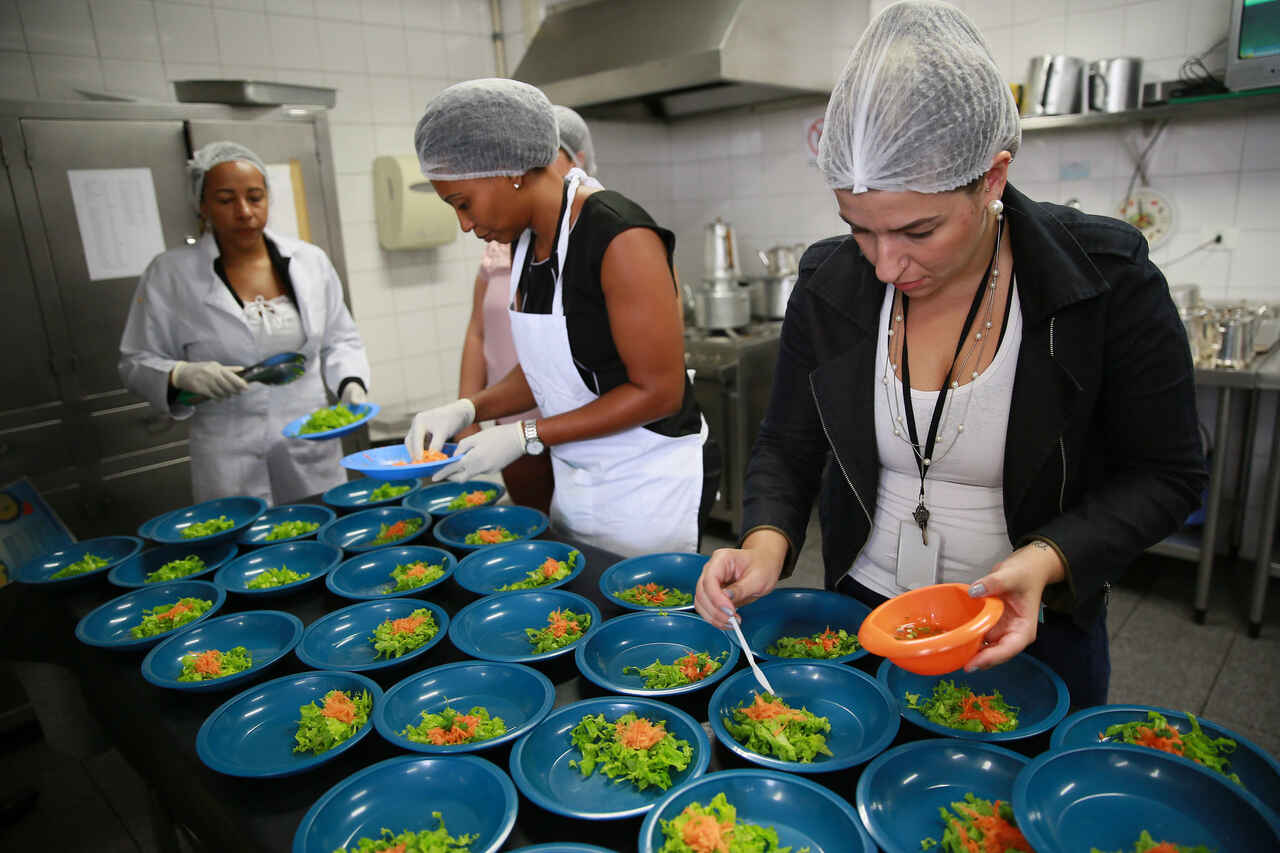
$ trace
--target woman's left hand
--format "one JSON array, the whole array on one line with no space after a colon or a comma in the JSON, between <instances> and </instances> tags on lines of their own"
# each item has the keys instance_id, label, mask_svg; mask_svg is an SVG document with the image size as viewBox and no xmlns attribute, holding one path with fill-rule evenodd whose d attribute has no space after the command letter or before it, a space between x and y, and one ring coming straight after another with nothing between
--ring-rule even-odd
<instances>
[{"instance_id":1,"label":"woman's left hand","mask_svg":"<svg viewBox=\"0 0 1280 853\"><path fill-rule=\"evenodd\" d=\"M432 477L433 481L447 480L462 481L473 479L479 474L503 469L525 453L525 443L522 424L518 421L482 430L458 442L454 455L461 457L459 462L441 469Z\"/></svg>"},{"instance_id":2,"label":"woman's left hand","mask_svg":"<svg viewBox=\"0 0 1280 853\"><path fill-rule=\"evenodd\" d=\"M997 565L992 572L970 585L970 596L998 596L1005 604L1003 615L986 636L987 645L964 666L966 673L1002 664L1026 649L1036 638L1043 592L1047 584L1063 580L1065 573L1061 559L1053 548L1043 541L1037 540L1017 550Z\"/></svg>"}]
</instances>

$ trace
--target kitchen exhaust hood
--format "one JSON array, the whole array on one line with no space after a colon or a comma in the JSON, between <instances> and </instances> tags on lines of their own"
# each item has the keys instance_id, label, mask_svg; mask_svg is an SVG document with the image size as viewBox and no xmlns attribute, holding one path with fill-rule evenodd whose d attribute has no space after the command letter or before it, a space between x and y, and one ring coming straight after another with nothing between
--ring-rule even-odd
<instances>
[{"instance_id":1,"label":"kitchen exhaust hood","mask_svg":"<svg viewBox=\"0 0 1280 853\"><path fill-rule=\"evenodd\" d=\"M590 119L639 117L669 119L726 108L809 95L827 96L833 79L828 0L597 0L553 8L535 33L513 77L540 87L554 103L571 106Z\"/></svg>"}]
</instances>

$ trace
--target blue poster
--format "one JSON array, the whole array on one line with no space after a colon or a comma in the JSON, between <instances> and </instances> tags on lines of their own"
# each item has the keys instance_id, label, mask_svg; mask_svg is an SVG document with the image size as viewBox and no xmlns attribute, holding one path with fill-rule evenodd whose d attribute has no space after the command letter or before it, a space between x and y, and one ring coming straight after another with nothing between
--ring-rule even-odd
<instances>
[{"instance_id":1,"label":"blue poster","mask_svg":"<svg viewBox=\"0 0 1280 853\"><path fill-rule=\"evenodd\" d=\"M75 537L27 479L23 478L0 489L0 587L8 583L14 569L31 559L74 543Z\"/></svg>"}]
</instances>

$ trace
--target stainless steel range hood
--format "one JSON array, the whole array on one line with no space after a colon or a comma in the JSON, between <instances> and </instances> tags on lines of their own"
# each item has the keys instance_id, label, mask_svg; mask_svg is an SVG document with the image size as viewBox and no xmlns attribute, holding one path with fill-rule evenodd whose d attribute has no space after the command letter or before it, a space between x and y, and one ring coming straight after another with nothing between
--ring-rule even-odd
<instances>
[{"instance_id":1,"label":"stainless steel range hood","mask_svg":"<svg viewBox=\"0 0 1280 853\"><path fill-rule=\"evenodd\" d=\"M804 95L826 95L831 85L830 38L823 32L829 8L828 0L598 0L553 9L538 28L513 76L543 89L553 102L573 107L589 118L652 117L668 119L725 108Z\"/></svg>"}]
</instances>

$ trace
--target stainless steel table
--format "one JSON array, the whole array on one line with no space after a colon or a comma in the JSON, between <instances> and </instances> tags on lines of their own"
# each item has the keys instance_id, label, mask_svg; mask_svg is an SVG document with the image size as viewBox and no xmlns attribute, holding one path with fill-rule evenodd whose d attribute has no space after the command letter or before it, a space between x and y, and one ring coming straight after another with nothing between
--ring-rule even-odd
<instances>
[{"instance_id":1,"label":"stainless steel table","mask_svg":"<svg viewBox=\"0 0 1280 853\"><path fill-rule=\"evenodd\" d=\"M1264 488L1264 505L1261 520L1250 600L1248 635L1255 638L1260 634L1265 599L1272 566L1272 554L1277 513L1280 508L1280 396L1278 399L1272 426L1271 445ZM1261 360L1256 369L1258 392L1280 391L1280 350Z\"/></svg>"}]
</instances>

